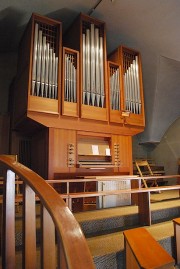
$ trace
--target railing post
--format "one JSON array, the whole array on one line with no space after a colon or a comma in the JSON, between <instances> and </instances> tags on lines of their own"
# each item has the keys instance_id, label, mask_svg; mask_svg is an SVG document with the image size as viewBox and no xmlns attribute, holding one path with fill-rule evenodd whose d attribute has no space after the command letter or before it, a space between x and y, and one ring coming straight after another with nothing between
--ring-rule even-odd
<instances>
[{"instance_id":1,"label":"railing post","mask_svg":"<svg viewBox=\"0 0 180 269\"><path fill-rule=\"evenodd\" d=\"M8 269L16 268L15 267L15 173L10 170L7 170L4 179L4 183L3 208L3 212L2 233L2 267Z\"/></svg>"},{"instance_id":2,"label":"railing post","mask_svg":"<svg viewBox=\"0 0 180 269\"><path fill-rule=\"evenodd\" d=\"M36 218L35 197L35 193L31 188L31 187L24 183L24 187L23 208L23 242L24 246L23 251L23 268L26 269L35 269L36 267Z\"/></svg>"},{"instance_id":3,"label":"railing post","mask_svg":"<svg viewBox=\"0 0 180 269\"><path fill-rule=\"evenodd\" d=\"M41 256L42 268L45 269L56 268L56 253L55 234L55 227L52 219L49 213L46 208L42 205L41 206L41 223L42 233L41 238L42 236L41 247Z\"/></svg>"},{"instance_id":4,"label":"railing post","mask_svg":"<svg viewBox=\"0 0 180 269\"><path fill-rule=\"evenodd\" d=\"M58 269L68 269L67 263L66 260L64 251L62 243L60 240L62 239L58 238L58 256L57 254L58 260Z\"/></svg>"}]
</instances>

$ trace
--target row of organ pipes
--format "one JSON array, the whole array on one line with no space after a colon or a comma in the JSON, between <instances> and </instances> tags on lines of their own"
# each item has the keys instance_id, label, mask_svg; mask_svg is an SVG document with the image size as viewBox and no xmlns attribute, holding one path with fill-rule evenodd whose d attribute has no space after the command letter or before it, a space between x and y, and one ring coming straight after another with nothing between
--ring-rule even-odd
<instances>
[{"instance_id":1,"label":"row of organ pipes","mask_svg":"<svg viewBox=\"0 0 180 269\"><path fill-rule=\"evenodd\" d=\"M120 77L119 68L111 66L110 67L110 97L111 109L114 110L120 110L120 90L121 92L120 85Z\"/></svg>"},{"instance_id":2,"label":"row of organ pipes","mask_svg":"<svg viewBox=\"0 0 180 269\"><path fill-rule=\"evenodd\" d=\"M94 24L90 24L90 27L86 29L82 36L83 58L83 104L85 104L98 107L104 107L105 92L104 89L104 60L103 53L104 49L103 42L103 38L104 37L100 36L100 31Z\"/></svg>"},{"instance_id":3,"label":"row of organ pipes","mask_svg":"<svg viewBox=\"0 0 180 269\"><path fill-rule=\"evenodd\" d=\"M51 45L47 40L45 35L43 35L43 31L39 29L39 27L38 23L35 24L34 39L33 59L32 76L32 95L44 97L48 98L57 99L58 77L58 57L56 57L55 49L51 47Z\"/></svg>"},{"instance_id":4,"label":"row of organ pipes","mask_svg":"<svg viewBox=\"0 0 180 269\"><path fill-rule=\"evenodd\" d=\"M134 54L126 53L124 51L123 64L124 74L123 78L124 80L125 100L125 104L126 110L132 112L130 113L139 114L141 113L141 103L140 88L139 77L139 73L138 56L132 55Z\"/></svg>"},{"instance_id":5,"label":"row of organ pipes","mask_svg":"<svg viewBox=\"0 0 180 269\"><path fill-rule=\"evenodd\" d=\"M70 53L65 53L64 65L65 71L65 75L64 80L65 78L64 95L64 100L68 102L72 102L76 103L77 101L77 75L76 62L75 55Z\"/></svg>"},{"instance_id":6,"label":"row of organ pipes","mask_svg":"<svg viewBox=\"0 0 180 269\"><path fill-rule=\"evenodd\" d=\"M104 107L105 94L104 83L104 53L103 38L100 34L100 29L91 23L89 27L86 27L82 35L82 92L83 104L99 107ZM47 98L57 99L58 93L58 58L56 55L55 50L47 40L46 36L45 36L37 23L35 24L33 58L32 77L32 90L30 94ZM125 109L131 113L140 114L141 112L141 99L140 92L139 73L138 56L130 53L123 52L123 77L125 97ZM65 73L64 82L64 100L68 102L77 102L77 68L75 55L70 53L65 53L64 67ZM120 70L116 67L110 67L110 94L111 110L120 110L120 94L121 90L120 79Z\"/></svg>"}]
</instances>

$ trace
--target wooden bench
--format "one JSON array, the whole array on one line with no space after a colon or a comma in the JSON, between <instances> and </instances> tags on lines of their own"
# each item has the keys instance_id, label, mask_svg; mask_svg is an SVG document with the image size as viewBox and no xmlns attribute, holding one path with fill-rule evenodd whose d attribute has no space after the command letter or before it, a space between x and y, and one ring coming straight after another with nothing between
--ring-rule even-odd
<instances>
[{"instance_id":1,"label":"wooden bench","mask_svg":"<svg viewBox=\"0 0 180 269\"><path fill-rule=\"evenodd\" d=\"M123 232L125 240L126 263L126 269L161 269L174 269L175 261L161 246L151 235L145 228L137 228L133 229L127 230Z\"/></svg>"}]
</instances>

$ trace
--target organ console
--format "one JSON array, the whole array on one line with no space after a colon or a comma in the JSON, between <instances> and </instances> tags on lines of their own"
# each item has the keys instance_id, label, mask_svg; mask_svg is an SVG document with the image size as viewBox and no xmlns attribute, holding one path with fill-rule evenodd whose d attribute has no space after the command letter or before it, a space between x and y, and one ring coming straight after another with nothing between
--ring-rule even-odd
<instances>
[{"instance_id":1,"label":"organ console","mask_svg":"<svg viewBox=\"0 0 180 269\"><path fill-rule=\"evenodd\" d=\"M12 145L20 156L17 142L27 138L31 140L30 148L27 152L23 151L24 155L29 154L31 159L30 167L46 179L78 178L84 176L98 175L133 174L132 161L132 136L143 131L145 123L144 118L144 107L140 53L132 49L121 46L109 55L107 60L105 23L81 13L62 38L62 23L37 14L33 14L23 36L19 47L18 68L16 77L13 86L13 122L12 129L17 130L13 134L16 142ZM74 190L78 187L74 184Z\"/></svg>"}]
</instances>

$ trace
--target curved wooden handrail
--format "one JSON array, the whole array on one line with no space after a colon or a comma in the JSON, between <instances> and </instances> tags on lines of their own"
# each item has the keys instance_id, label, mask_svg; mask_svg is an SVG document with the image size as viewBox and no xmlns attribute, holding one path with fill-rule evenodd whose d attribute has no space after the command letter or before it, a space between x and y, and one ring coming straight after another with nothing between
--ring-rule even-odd
<instances>
[{"instance_id":1,"label":"curved wooden handrail","mask_svg":"<svg viewBox=\"0 0 180 269\"><path fill-rule=\"evenodd\" d=\"M86 240L79 225L75 219L73 215L63 200L59 195L44 179L34 172L28 168L21 164L12 160L6 156L0 155L0 163L4 166L6 170L10 170L20 177L20 179L32 189L39 198L43 206L44 206L51 216L55 226L57 234L57 238L61 241L61 246L63 247L63 251L66 265L62 268L75 269L91 269L95 268L92 257L89 250Z\"/></svg>"}]
</instances>

